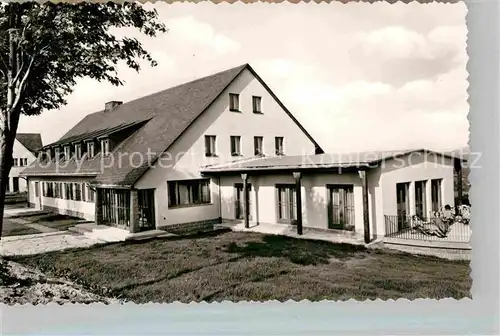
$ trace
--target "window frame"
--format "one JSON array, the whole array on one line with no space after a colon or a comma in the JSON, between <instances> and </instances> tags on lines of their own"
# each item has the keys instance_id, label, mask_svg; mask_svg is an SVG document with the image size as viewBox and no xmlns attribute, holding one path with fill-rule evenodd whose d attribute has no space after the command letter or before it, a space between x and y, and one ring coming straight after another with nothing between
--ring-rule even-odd
<instances>
[{"instance_id":1,"label":"window frame","mask_svg":"<svg viewBox=\"0 0 500 336\"><path fill-rule=\"evenodd\" d=\"M217 143L216 136L214 135L205 135L205 156L208 157L217 157ZM213 151L211 147L212 146L212 142L211 141L213 138Z\"/></svg>"},{"instance_id":2,"label":"window frame","mask_svg":"<svg viewBox=\"0 0 500 336\"><path fill-rule=\"evenodd\" d=\"M240 95L236 93L229 93L229 110L232 112L241 112L240 109L240 104L239 97ZM234 98L236 105L235 107L233 103L233 98Z\"/></svg>"},{"instance_id":3,"label":"window frame","mask_svg":"<svg viewBox=\"0 0 500 336\"><path fill-rule=\"evenodd\" d=\"M284 138L283 136L276 136L275 139L275 155L279 156L283 156L285 155L285 151ZM280 140L281 142L281 151L279 150L278 145L278 141Z\"/></svg>"},{"instance_id":4,"label":"window frame","mask_svg":"<svg viewBox=\"0 0 500 336\"><path fill-rule=\"evenodd\" d=\"M231 136L230 137L230 148L231 156L234 157L238 157L242 156L242 149L241 151L242 146L241 141L241 136L233 135ZM238 151L233 151L235 150L232 150L237 148L233 148L233 139L236 140L237 138L238 142Z\"/></svg>"},{"instance_id":5,"label":"window frame","mask_svg":"<svg viewBox=\"0 0 500 336\"><path fill-rule=\"evenodd\" d=\"M260 96L252 96L252 105L253 113L256 114L263 114L262 103L262 97ZM258 109L255 108L258 107Z\"/></svg>"},{"instance_id":6,"label":"window frame","mask_svg":"<svg viewBox=\"0 0 500 336\"><path fill-rule=\"evenodd\" d=\"M356 213L356 203L354 189L354 184L326 184L327 196L327 215L328 221L327 225L329 229L335 229L351 231L355 231ZM339 203L335 206L333 196L334 190L339 190ZM338 207L338 222L334 222L334 207ZM352 204L348 204L348 199L350 193ZM340 199L341 194L345 198L341 200ZM340 193L341 189L343 193Z\"/></svg>"},{"instance_id":7,"label":"window frame","mask_svg":"<svg viewBox=\"0 0 500 336\"><path fill-rule=\"evenodd\" d=\"M262 136L254 136L254 155L257 156L264 156L264 137ZM258 145L257 147L258 140L260 140L260 151L257 150Z\"/></svg>"},{"instance_id":8,"label":"window frame","mask_svg":"<svg viewBox=\"0 0 500 336\"><path fill-rule=\"evenodd\" d=\"M167 192L168 208L171 209L187 207L191 207L209 205L214 204L212 203L211 186L211 178L198 178L200 179L180 180L175 180L167 181ZM187 196L189 203L181 203L180 186L182 185L185 187L187 192ZM195 190L192 188L196 186L198 189L198 200L196 203L194 200L194 194ZM203 190L205 186L207 189L207 195L205 195L206 199L204 199Z\"/></svg>"}]
</instances>

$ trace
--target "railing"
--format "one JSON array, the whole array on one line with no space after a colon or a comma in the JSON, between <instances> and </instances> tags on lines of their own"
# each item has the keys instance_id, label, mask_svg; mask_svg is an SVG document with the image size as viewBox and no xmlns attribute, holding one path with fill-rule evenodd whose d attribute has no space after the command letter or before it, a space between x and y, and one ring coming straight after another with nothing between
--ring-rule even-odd
<instances>
[{"instance_id":1,"label":"railing","mask_svg":"<svg viewBox=\"0 0 500 336\"><path fill-rule=\"evenodd\" d=\"M385 236L391 238L414 240L439 241L460 242L469 242L471 233L470 225L459 221L447 221L437 217L421 218L414 216L385 215Z\"/></svg>"}]
</instances>

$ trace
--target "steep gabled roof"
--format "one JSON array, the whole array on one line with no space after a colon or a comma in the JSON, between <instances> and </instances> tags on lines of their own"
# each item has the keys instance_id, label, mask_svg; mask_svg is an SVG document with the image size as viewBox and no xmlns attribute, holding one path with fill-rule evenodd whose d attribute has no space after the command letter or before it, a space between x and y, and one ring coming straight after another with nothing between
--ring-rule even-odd
<instances>
[{"instance_id":1,"label":"steep gabled roof","mask_svg":"<svg viewBox=\"0 0 500 336\"><path fill-rule=\"evenodd\" d=\"M42 146L42 141L40 133L16 133L16 138L24 147L30 151L35 154L43 145Z\"/></svg>"},{"instance_id":2,"label":"steep gabled roof","mask_svg":"<svg viewBox=\"0 0 500 336\"><path fill-rule=\"evenodd\" d=\"M36 163L23 171L23 175L52 175L75 172L96 173L96 184L119 186L131 186L148 170L151 164L179 138L200 115L209 107L243 70L248 69L266 88L287 113L305 133L321 152L319 146L277 98L248 64L240 66L161 91L120 105L110 111L102 111L88 115L84 118L54 144L61 144L83 138L93 133L116 128L122 125L144 121L144 125L119 145L114 151L110 157L104 159L104 164L108 163L103 170L100 155L92 159L83 160L80 164L71 159L63 165L54 163L41 165ZM129 162L129 156L118 160L119 154L147 153L152 152L149 163L140 164L136 161ZM113 164L108 160L113 160Z\"/></svg>"}]
</instances>

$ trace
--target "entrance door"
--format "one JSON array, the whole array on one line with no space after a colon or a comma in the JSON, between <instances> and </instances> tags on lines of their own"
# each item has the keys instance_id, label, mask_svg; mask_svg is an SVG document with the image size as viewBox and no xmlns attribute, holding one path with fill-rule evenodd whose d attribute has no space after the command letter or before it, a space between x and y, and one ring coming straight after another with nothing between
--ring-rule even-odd
<instances>
[{"instance_id":1,"label":"entrance door","mask_svg":"<svg viewBox=\"0 0 500 336\"><path fill-rule=\"evenodd\" d=\"M354 200L353 185L332 185L328 186L329 194L329 201L328 199L329 207L329 223L328 227L332 229L354 229Z\"/></svg>"},{"instance_id":2,"label":"entrance door","mask_svg":"<svg viewBox=\"0 0 500 336\"><path fill-rule=\"evenodd\" d=\"M297 218L297 197L295 185L276 185L277 195L277 223L291 224L295 226Z\"/></svg>"},{"instance_id":3,"label":"entrance door","mask_svg":"<svg viewBox=\"0 0 500 336\"><path fill-rule=\"evenodd\" d=\"M244 219L244 202L243 187L243 183L237 183L234 185L235 191L235 218L238 219ZM252 188L251 184L247 184L247 193L249 208L249 220L253 219L252 218L252 215L250 210L251 208L252 201L251 196L250 197Z\"/></svg>"},{"instance_id":4,"label":"entrance door","mask_svg":"<svg viewBox=\"0 0 500 336\"><path fill-rule=\"evenodd\" d=\"M139 189L138 192L138 197L139 219L139 231L151 230L156 228L155 223L154 191L155 193L155 189Z\"/></svg>"},{"instance_id":5,"label":"entrance door","mask_svg":"<svg viewBox=\"0 0 500 336\"><path fill-rule=\"evenodd\" d=\"M19 190L19 177L13 177L13 192L18 192Z\"/></svg>"},{"instance_id":6,"label":"entrance door","mask_svg":"<svg viewBox=\"0 0 500 336\"><path fill-rule=\"evenodd\" d=\"M409 194L408 189L409 191L409 183L399 183L396 185L397 193L397 208L398 226L398 230L400 230L407 226L407 217L409 214L409 203L408 198Z\"/></svg>"}]
</instances>

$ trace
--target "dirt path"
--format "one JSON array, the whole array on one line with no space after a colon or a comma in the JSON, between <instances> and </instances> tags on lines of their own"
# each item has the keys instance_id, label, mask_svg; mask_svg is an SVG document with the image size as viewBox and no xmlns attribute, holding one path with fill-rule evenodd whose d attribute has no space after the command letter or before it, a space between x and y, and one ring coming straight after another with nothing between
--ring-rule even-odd
<instances>
[{"instance_id":1,"label":"dirt path","mask_svg":"<svg viewBox=\"0 0 500 336\"><path fill-rule=\"evenodd\" d=\"M92 303L99 302L107 304L112 303L119 303L119 300L103 297L87 291L83 287L66 280L46 277L43 273L14 262L0 259L0 303L9 304L45 304L53 302L60 304L69 303Z\"/></svg>"}]
</instances>

